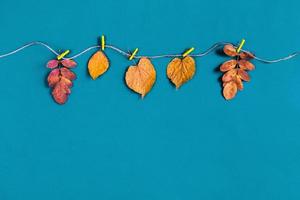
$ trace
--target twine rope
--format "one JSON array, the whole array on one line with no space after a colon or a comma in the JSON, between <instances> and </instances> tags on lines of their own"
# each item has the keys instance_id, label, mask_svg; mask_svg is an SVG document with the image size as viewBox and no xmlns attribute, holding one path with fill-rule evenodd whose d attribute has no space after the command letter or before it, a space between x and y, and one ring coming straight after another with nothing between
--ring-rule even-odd
<instances>
[{"instance_id":1,"label":"twine rope","mask_svg":"<svg viewBox=\"0 0 300 200\"><path fill-rule=\"evenodd\" d=\"M55 51L51 46L43 42L37 41L33 41L5 54L0 55L0 59L3 58L11 56L33 46L40 46L44 47L57 56L59 55L59 52ZM266 59L255 56L254 55L254 59L264 63L276 63L294 58L300 54L300 52L296 52L287 56L276 59ZM197 54L191 54L188 56L195 57L201 57L205 56L209 54L215 50L223 46L228 44L232 44L233 43L225 42L218 42L213 45L205 51L201 53ZM165 54L161 55L144 55L134 56L135 59L140 59L138 58L146 57L150 59L167 58L179 57L183 55L181 54ZM92 50L101 48L101 45L96 45L87 48L78 53L71 57L66 57L63 59L74 59L79 57ZM105 48L108 48L124 56L129 57L131 56L131 54L115 46L111 45L105 45ZM241 51L246 53L250 53L251 52L246 50L242 49L241 50Z\"/></svg>"}]
</instances>

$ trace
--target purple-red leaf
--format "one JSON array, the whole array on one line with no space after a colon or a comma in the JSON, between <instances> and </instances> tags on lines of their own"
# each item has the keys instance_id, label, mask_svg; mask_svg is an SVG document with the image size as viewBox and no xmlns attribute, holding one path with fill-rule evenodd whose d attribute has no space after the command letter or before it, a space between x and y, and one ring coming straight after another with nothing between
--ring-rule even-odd
<instances>
[{"instance_id":1,"label":"purple-red leaf","mask_svg":"<svg viewBox=\"0 0 300 200\"><path fill-rule=\"evenodd\" d=\"M55 69L53 70L49 73L49 74L47 79L49 87L54 87L57 82L59 82L60 78L59 75L60 77L60 73L59 69Z\"/></svg>"},{"instance_id":2,"label":"purple-red leaf","mask_svg":"<svg viewBox=\"0 0 300 200\"><path fill-rule=\"evenodd\" d=\"M64 59L66 60L62 60L61 63L64 67L70 68L74 68L77 64L75 61L68 59Z\"/></svg>"},{"instance_id":3,"label":"purple-red leaf","mask_svg":"<svg viewBox=\"0 0 300 200\"><path fill-rule=\"evenodd\" d=\"M73 86L73 85L72 81L62 76L60 80L62 82L67 86L69 87L69 88Z\"/></svg>"},{"instance_id":4,"label":"purple-red leaf","mask_svg":"<svg viewBox=\"0 0 300 200\"><path fill-rule=\"evenodd\" d=\"M68 96L71 92L71 91L67 85L62 81L61 81L57 83L54 88L52 92L52 95L55 101L59 104L63 104L67 101L68 97Z\"/></svg>"},{"instance_id":5,"label":"purple-red leaf","mask_svg":"<svg viewBox=\"0 0 300 200\"><path fill-rule=\"evenodd\" d=\"M76 79L76 77L75 73L68 69L64 67L63 66L60 70L61 75L70 80L72 80Z\"/></svg>"},{"instance_id":6,"label":"purple-red leaf","mask_svg":"<svg viewBox=\"0 0 300 200\"><path fill-rule=\"evenodd\" d=\"M59 61L57 60L51 60L47 63L47 67L51 69L55 68L59 65Z\"/></svg>"}]
</instances>

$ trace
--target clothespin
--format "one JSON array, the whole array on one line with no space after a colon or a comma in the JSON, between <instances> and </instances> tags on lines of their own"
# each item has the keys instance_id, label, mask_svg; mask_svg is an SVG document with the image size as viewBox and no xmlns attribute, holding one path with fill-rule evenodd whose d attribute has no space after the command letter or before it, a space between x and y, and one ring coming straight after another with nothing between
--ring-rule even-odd
<instances>
[{"instance_id":1,"label":"clothespin","mask_svg":"<svg viewBox=\"0 0 300 200\"><path fill-rule=\"evenodd\" d=\"M140 49L136 48L129 58L129 60L132 60L135 56L139 50Z\"/></svg>"},{"instance_id":2,"label":"clothespin","mask_svg":"<svg viewBox=\"0 0 300 200\"><path fill-rule=\"evenodd\" d=\"M101 37L101 48L103 52L105 48L105 37L103 34Z\"/></svg>"},{"instance_id":3,"label":"clothespin","mask_svg":"<svg viewBox=\"0 0 300 200\"><path fill-rule=\"evenodd\" d=\"M193 51L196 49L193 47L189 49L182 54L182 57L186 57L188 55Z\"/></svg>"},{"instance_id":4,"label":"clothespin","mask_svg":"<svg viewBox=\"0 0 300 200\"><path fill-rule=\"evenodd\" d=\"M67 50L65 51L61 54L57 56L57 60L59 60L63 59L66 55L70 53L70 50Z\"/></svg>"},{"instance_id":5,"label":"clothespin","mask_svg":"<svg viewBox=\"0 0 300 200\"><path fill-rule=\"evenodd\" d=\"M245 39L242 39L242 40L239 45L238 49L236 50L238 54L240 52L242 48L245 43Z\"/></svg>"}]
</instances>

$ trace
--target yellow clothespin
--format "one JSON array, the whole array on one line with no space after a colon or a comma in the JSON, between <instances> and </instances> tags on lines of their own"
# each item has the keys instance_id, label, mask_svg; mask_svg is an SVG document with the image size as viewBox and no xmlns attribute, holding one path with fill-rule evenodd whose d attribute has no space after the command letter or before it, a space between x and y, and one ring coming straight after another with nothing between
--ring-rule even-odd
<instances>
[{"instance_id":1,"label":"yellow clothespin","mask_svg":"<svg viewBox=\"0 0 300 200\"><path fill-rule=\"evenodd\" d=\"M132 60L135 56L137 53L139 49L137 48L136 48L129 58L129 60Z\"/></svg>"},{"instance_id":2,"label":"yellow clothespin","mask_svg":"<svg viewBox=\"0 0 300 200\"><path fill-rule=\"evenodd\" d=\"M239 46L237 50L237 54L238 53L240 52L242 48L245 43L245 39L241 39L243 40L241 41Z\"/></svg>"},{"instance_id":3,"label":"yellow clothespin","mask_svg":"<svg viewBox=\"0 0 300 200\"><path fill-rule=\"evenodd\" d=\"M101 48L103 52L105 48L105 37L103 34L101 37Z\"/></svg>"},{"instance_id":4,"label":"yellow clothespin","mask_svg":"<svg viewBox=\"0 0 300 200\"><path fill-rule=\"evenodd\" d=\"M191 53L191 52L195 50L195 48L193 47L184 52L182 56L185 57Z\"/></svg>"},{"instance_id":5,"label":"yellow clothespin","mask_svg":"<svg viewBox=\"0 0 300 200\"><path fill-rule=\"evenodd\" d=\"M58 61L59 60L63 59L66 55L70 53L70 50L67 50L61 54L57 56Z\"/></svg>"}]
</instances>

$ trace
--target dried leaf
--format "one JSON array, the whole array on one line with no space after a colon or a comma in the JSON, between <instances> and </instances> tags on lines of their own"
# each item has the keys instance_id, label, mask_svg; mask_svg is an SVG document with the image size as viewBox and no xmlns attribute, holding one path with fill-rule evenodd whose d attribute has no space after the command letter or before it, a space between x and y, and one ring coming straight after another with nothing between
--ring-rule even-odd
<instances>
[{"instance_id":1,"label":"dried leaf","mask_svg":"<svg viewBox=\"0 0 300 200\"><path fill-rule=\"evenodd\" d=\"M107 71L109 67L109 61L105 55L102 51L97 51L90 59L88 63L88 68L90 76L95 80L97 78Z\"/></svg>"},{"instance_id":2,"label":"dried leaf","mask_svg":"<svg viewBox=\"0 0 300 200\"><path fill-rule=\"evenodd\" d=\"M51 60L47 63L47 67L51 69L55 68L59 65L59 61L57 60Z\"/></svg>"},{"instance_id":3,"label":"dried leaf","mask_svg":"<svg viewBox=\"0 0 300 200\"><path fill-rule=\"evenodd\" d=\"M54 86L58 81L59 83L60 77L60 73L59 69L56 69L52 70L49 74L47 79L49 87L54 87Z\"/></svg>"},{"instance_id":4,"label":"dried leaf","mask_svg":"<svg viewBox=\"0 0 300 200\"><path fill-rule=\"evenodd\" d=\"M70 59L65 59L61 61L61 64L65 67L69 68L73 68L78 64L76 62Z\"/></svg>"},{"instance_id":5,"label":"dried leaf","mask_svg":"<svg viewBox=\"0 0 300 200\"><path fill-rule=\"evenodd\" d=\"M194 76L196 68L195 67L195 62L193 58L188 56L182 59L178 58L174 58L169 64L167 68L167 75L170 80L175 84L176 88L178 88L189 80Z\"/></svg>"},{"instance_id":6,"label":"dried leaf","mask_svg":"<svg viewBox=\"0 0 300 200\"><path fill-rule=\"evenodd\" d=\"M156 79L156 72L151 62L148 58L142 57L139 61L138 65L136 66L130 66L127 71L125 76L125 80L128 87L137 93L141 94L142 98L143 97L150 91L154 84Z\"/></svg>"},{"instance_id":7,"label":"dried leaf","mask_svg":"<svg viewBox=\"0 0 300 200\"><path fill-rule=\"evenodd\" d=\"M238 69L238 75L242 80L246 81L250 81L250 77L248 73L244 70L242 69Z\"/></svg>"},{"instance_id":8,"label":"dried leaf","mask_svg":"<svg viewBox=\"0 0 300 200\"><path fill-rule=\"evenodd\" d=\"M57 83L54 88L52 92L52 95L55 101L59 104L63 104L67 101L68 97L68 96L71 92L69 88L64 82L61 81Z\"/></svg>"},{"instance_id":9,"label":"dried leaf","mask_svg":"<svg viewBox=\"0 0 300 200\"><path fill-rule=\"evenodd\" d=\"M60 61L56 60L52 60L48 62L47 66L50 68L55 68L49 74L47 78L47 79L49 86L53 88L52 93L52 95L55 101L59 104L63 104L67 101L68 97L68 96L71 92L70 88L73 86L72 80L76 79L76 74L69 69L68 68L76 67L76 62L72 60L68 59Z\"/></svg>"},{"instance_id":10,"label":"dried leaf","mask_svg":"<svg viewBox=\"0 0 300 200\"><path fill-rule=\"evenodd\" d=\"M234 80L237 86L238 90L243 90L244 86L243 88L243 83L240 77L236 76Z\"/></svg>"},{"instance_id":11,"label":"dried leaf","mask_svg":"<svg viewBox=\"0 0 300 200\"><path fill-rule=\"evenodd\" d=\"M239 60L238 63L239 67L244 70L254 70L255 68L255 66L250 62L246 60Z\"/></svg>"},{"instance_id":12,"label":"dried leaf","mask_svg":"<svg viewBox=\"0 0 300 200\"><path fill-rule=\"evenodd\" d=\"M230 70L223 75L222 80L224 82L228 82L233 80L233 79L237 74L237 70L236 69L232 69Z\"/></svg>"},{"instance_id":13,"label":"dried leaf","mask_svg":"<svg viewBox=\"0 0 300 200\"><path fill-rule=\"evenodd\" d=\"M60 71L61 75L70 80L72 80L76 79L76 74L70 70L64 67L60 68Z\"/></svg>"},{"instance_id":14,"label":"dried leaf","mask_svg":"<svg viewBox=\"0 0 300 200\"><path fill-rule=\"evenodd\" d=\"M232 45L230 44L228 44L224 46L223 50L226 55L233 57L238 55L237 51L236 53L236 48Z\"/></svg>"},{"instance_id":15,"label":"dried leaf","mask_svg":"<svg viewBox=\"0 0 300 200\"><path fill-rule=\"evenodd\" d=\"M237 61L235 60L230 60L226 62L221 65L220 70L220 71L225 72L230 70L236 67L237 63Z\"/></svg>"},{"instance_id":16,"label":"dried leaf","mask_svg":"<svg viewBox=\"0 0 300 200\"><path fill-rule=\"evenodd\" d=\"M237 84L233 81L226 83L223 89L223 95L226 100L229 100L234 98L237 92Z\"/></svg>"},{"instance_id":17,"label":"dried leaf","mask_svg":"<svg viewBox=\"0 0 300 200\"><path fill-rule=\"evenodd\" d=\"M70 87L74 86L73 85L72 81L62 76L60 80L60 82L63 82L66 86Z\"/></svg>"},{"instance_id":18,"label":"dried leaf","mask_svg":"<svg viewBox=\"0 0 300 200\"><path fill-rule=\"evenodd\" d=\"M248 52L243 52L239 54L240 59L245 60L249 60L254 58L254 55L252 53Z\"/></svg>"}]
</instances>

